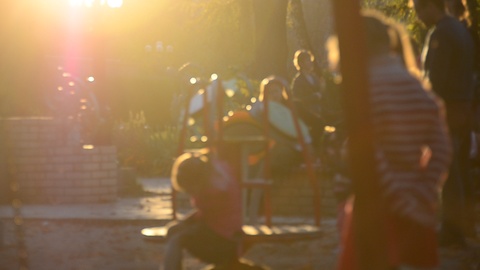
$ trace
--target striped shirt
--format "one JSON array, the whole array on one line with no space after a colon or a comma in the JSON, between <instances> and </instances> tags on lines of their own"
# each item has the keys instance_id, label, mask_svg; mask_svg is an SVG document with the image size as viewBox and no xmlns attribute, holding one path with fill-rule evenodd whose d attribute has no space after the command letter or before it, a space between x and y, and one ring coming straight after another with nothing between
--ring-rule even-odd
<instances>
[{"instance_id":1,"label":"striped shirt","mask_svg":"<svg viewBox=\"0 0 480 270\"><path fill-rule=\"evenodd\" d=\"M370 89L371 115L374 132L374 140L377 153L379 174L384 197L390 212L426 226L434 226L436 222L436 214L439 191L451 160L451 148L444 119L442 105L432 92L425 90L420 81L407 72L399 59L393 56L382 56L371 60L370 73Z\"/></svg>"}]
</instances>

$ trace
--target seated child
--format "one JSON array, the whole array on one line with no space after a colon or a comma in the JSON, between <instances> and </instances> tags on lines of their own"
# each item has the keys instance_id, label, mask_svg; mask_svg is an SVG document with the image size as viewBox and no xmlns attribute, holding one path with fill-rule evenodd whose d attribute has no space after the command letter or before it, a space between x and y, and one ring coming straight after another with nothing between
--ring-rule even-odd
<instances>
[{"instance_id":1,"label":"seated child","mask_svg":"<svg viewBox=\"0 0 480 270\"><path fill-rule=\"evenodd\" d=\"M182 269L182 252L185 248L189 253L207 263L223 266L228 265L237 261L240 239L242 232L241 190L239 184L234 177L227 163L216 158L207 151L186 153L177 158L173 165L171 178L173 186L176 190L189 194L194 211L183 220L170 225L168 232L164 266L164 270L173 270Z\"/></svg>"}]
</instances>

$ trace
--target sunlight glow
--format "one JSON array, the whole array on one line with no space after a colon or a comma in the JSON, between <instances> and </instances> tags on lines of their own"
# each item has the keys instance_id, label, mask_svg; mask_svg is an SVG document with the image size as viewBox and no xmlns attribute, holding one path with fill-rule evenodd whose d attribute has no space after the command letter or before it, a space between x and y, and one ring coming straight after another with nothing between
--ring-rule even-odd
<instances>
[{"instance_id":1,"label":"sunlight glow","mask_svg":"<svg viewBox=\"0 0 480 270\"><path fill-rule=\"evenodd\" d=\"M114 8L119 8L123 6L123 0L107 0L107 3L109 7ZM102 2L104 2L103 0Z\"/></svg>"},{"instance_id":2,"label":"sunlight glow","mask_svg":"<svg viewBox=\"0 0 480 270\"><path fill-rule=\"evenodd\" d=\"M231 89L228 89L225 91L227 96L230 98L234 96L235 95L235 91Z\"/></svg>"},{"instance_id":3,"label":"sunlight glow","mask_svg":"<svg viewBox=\"0 0 480 270\"><path fill-rule=\"evenodd\" d=\"M94 145L91 145L87 144L89 145L83 145L83 149L87 150L91 150L94 149Z\"/></svg>"},{"instance_id":4,"label":"sunlight glow","mask_svg":"<svg viewBox=\"0 0 480 270\"><path fill-rule=\"evenodd\" d=\"M93 5L94 0L84 0L85 6L90 7L94 6Z\"/></svg>"},{"instance_id":5,"label":"sunlight glow","mask_svg":"<svg viewBox=\"0 0 480 270\"><path fill-rule=\"evenodd\" d=\"M123 0L69 0L69 2L70 6L74 7L78 7L85 6L89 8L93 7L96 2L102 6L106 4L107 4L108 7L113 8L121 8L123 5Z\"/></svg>"},{"instance_id":6,"label":"sunlight glow","mask_svg":"<svg viewBox=\"0 0 480 270\"><path fill-rule=\"evenodd\" d=\"M94 80L96 79L92 76L91 76L87 78L87 81L92 82L96 81Z\"/></svg>"},{"instance_id":7,"label":"sunlight glow","mask_svg":"<svg viewBox=\"0 0 480 270\"><path fill-rule=\"evenodd\" d=\"M331 126L325 126L324 131L328 133L332 133L335 132L336 128L335 130L335 127Z\"/></svg>"},{"instance_id":8,"label":"sunlight glow","mask_svg":"<svg viewBox=\"0 0 480 270\"><path fill-rule=\"evenodd\" d=\"M81 0L69 0L69 2L70 6L77 7L82 5L83 1Z\"/></svg>"}]
</instances>

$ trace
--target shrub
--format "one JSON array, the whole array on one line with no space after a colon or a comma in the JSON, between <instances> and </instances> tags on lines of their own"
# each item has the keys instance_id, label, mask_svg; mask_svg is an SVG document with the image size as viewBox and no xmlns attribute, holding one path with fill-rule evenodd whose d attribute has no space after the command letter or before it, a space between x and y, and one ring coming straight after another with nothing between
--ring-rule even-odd
<instances>
[{"instance_id":1,"label":"shrub","mask_svg":"<svg viewBox=\"0 0 480 270\"><path fill-rule=\"evenodd\" d=\"M129 119L123 122L119 122L115 125L113 133L113 141L117 148L118 158L120 165L135 168L138 174L144 176L167 176L170 174L171 166L175 157L178 143L178 133L176 127L169 126L165 126L158 128L153 128L148 125L143 112L135 113L130 112Z\"/></svg>"}]
</instances>

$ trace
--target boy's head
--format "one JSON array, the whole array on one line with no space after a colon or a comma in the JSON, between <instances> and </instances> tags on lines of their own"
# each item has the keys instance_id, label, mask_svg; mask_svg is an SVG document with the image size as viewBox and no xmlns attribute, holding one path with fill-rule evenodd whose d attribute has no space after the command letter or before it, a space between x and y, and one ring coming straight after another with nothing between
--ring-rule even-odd
<instances>
[{"instance_id":1,"label":"boy's head","mask_svg":"<svg viewBox=\"0 0 480 270\"><path fill-rule=\"evenodd\" d=\"M189 152L181 155L176 159L173 165L171 179L173 187L177 190L191 194L196 194L207 186L212 172L211 163L205 152Z\"/></svg>"},{"instance_id":2,"label":"boy's head","mask_svg":"<svg viewBox=\"0 0 480 270\"><path fill-rule=\"evenodd\" d=\"M365 25L366 36L367 40L367 48L370 56L384 55L390 53L392 50L392 30L386 23L386 17L381 13L375 10L362 10L362 14Z\"/></svg>"},{"instance_id":3,"label":"boy's head","mask_svg":"<svg viewBox=\"0 0 480 270\"><path fill-rule=\"evenodd\" d=\"M448 14L461 20L466 20L467 23L471 23L469 20L469 12L467 6L466 0L445 0L445 6Z\"/></svg>"},{"instance_id":4,"label":"boy's head","mask_svg":"<svg viewBox=\"0 0 480 270\"><path fill-rule=\"evenodd\" d=\"M313 54L309 51L308 50L300 49L295 52L293 61L295 68L299 71L301 70L312 71L314 67L313 63L315 59Z\"/></svg>"},{"instance_id":5,"label":"boy's head","mask_svg":"<svg viewBox=\"0 0 480 270\"><path fill-rule=\"evenodd\" d=\"M441 17L445 15L445 0L413 0L413 4L418 18L428 27L435 25Z\"/></svg>"}]
</instances>

